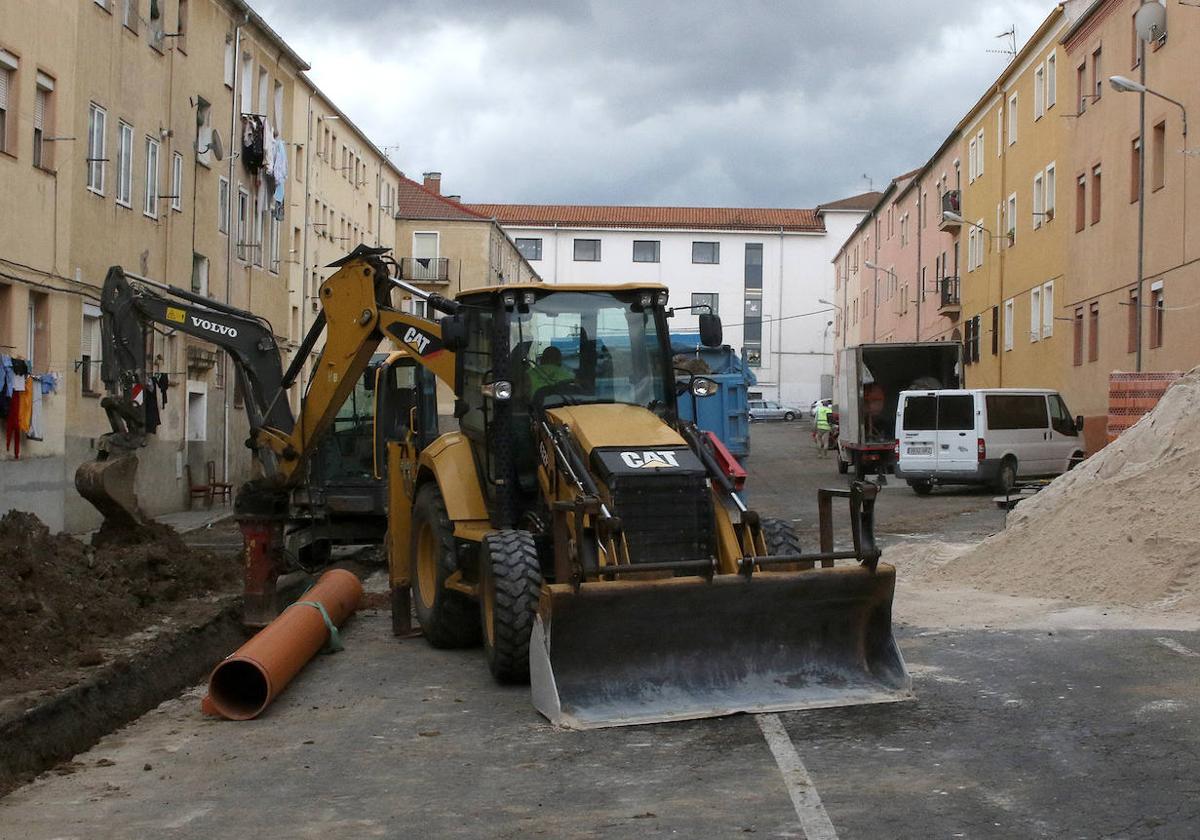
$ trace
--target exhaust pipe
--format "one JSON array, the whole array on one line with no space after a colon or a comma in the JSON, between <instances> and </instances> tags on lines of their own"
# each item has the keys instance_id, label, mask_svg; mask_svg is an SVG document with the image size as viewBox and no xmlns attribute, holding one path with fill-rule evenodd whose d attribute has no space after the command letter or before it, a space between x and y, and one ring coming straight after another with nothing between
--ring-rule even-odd
<instances>
[{"instance_id":1,"label":"exhaust pipe","mask_svg":"<svg viewBox=\"0 0 1200 840\"><path fill-rule=\"evenodd\" d=\"M333 569L324 573L314 587L238 650L218 664L210 676L207 695L202 702L202 710L233 720L250 720L261 714L308 662L330 639L332 626L341 626L357 608L363 591L361 584L355 574L343 569Z\"/></svg>"}]
</instances>

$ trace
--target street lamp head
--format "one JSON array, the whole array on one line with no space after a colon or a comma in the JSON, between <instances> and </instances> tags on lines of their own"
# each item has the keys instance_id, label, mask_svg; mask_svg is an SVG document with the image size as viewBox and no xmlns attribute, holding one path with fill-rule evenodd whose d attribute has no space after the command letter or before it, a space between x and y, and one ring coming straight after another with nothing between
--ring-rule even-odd
<instances>
[{"instance_id":1,"label":"street lamp head","mask_svg":"<svg viewBox=\"0 0 1200 840\"><path fill-rule=\"evenodd\" d=\"M965 220L961 214L950 210L943 211L943 219L949 222L961 224L965 223Z\"/></svg>"},{"instance_id":2,"label":"street lamp head","mask_svg":"<svg viewBox=\"0 0 1200 840\"><path fill-rule=\"evenodd\" d=\"M1109 78L1110 84L1115 91L1122 92L1144 93L1148 90L1145 86L1135 81L1124 76L1114 75Z\"/></svg>"},{"instance_id":3,"label":"street lamp head","mask_svg":"<svg viewBox=\"0 0 1200 840\"><path fill-rule=\"evenodd\" d=\"M869 269L874 270L878 270L879 266L872 261L868 260L864 260L864 266Z\"/></svg>"}]
</instances>

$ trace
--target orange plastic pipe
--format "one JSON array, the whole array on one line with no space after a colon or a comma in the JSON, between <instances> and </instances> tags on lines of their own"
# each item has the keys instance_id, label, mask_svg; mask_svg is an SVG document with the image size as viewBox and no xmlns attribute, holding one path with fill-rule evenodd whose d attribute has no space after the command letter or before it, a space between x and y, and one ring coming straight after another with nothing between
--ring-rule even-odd
<instances>
[{"instance_id":1,"label":"orange plastic pipe","mask_svg":"<svg viewBox=\"0 0 1200 840\"><path fill-rule=\"evenodd\" d=\"M340 627L357 608L363 591L361 584L355 574L343 569L333 569L324 573L315 586L239 649L216 666L209 679L207 697L201 702L205 713L215 713L232 720L247 720L255 718L268 706L327 641L329 632L320 610L303 602L316 602L322 604L334 625Z\"/></svg>"}]
</instances>

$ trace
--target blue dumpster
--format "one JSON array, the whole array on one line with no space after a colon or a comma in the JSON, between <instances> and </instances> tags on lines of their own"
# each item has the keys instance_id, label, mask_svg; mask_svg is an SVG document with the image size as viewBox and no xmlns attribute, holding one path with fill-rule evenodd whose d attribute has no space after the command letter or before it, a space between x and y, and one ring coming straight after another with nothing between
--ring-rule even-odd
<instances>
[{"instance_id":1,"label":"blue dumpster","mask_svg":"<svg viewBox=\"0 0 1200 840\"><path fill-rule=\"evenodd\" d=\"M700 429L713 432L735 457L742 458L750 454L750 439L748 413L748 387L757 383L756 378L728 344L718 348L701 347L698 334L671 333L672 352L676 355L696 356L703 359L712 372L709 376L720 385L718 392L709 398L697 399L687 392L678 398L679 415L682 419L694 421Z\"/></svg>"}]
</instances>

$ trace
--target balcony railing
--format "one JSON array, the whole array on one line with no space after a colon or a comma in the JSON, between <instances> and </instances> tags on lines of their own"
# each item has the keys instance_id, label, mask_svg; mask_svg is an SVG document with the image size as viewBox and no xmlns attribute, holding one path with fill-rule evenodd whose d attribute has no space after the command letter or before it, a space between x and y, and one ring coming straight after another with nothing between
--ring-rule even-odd
<instances>
[{"instance_id":1,"label":"balcony railing","mask_svg":"<svg viewBox=\"0 0 1200 840\"><path fill-rule=\"evenodd\" d=\"M403 257L401 261L401 279L409 282L432 283L449 283L449 258L423 258Z\"/></svg>"},{"instance_id":2,"label":"balcony railing","mask_svg":"<svg viewBox=\"0 0 1200 840\"><path fill-rule=\"evenodd\" d=\"M960 190L948 190L941 195L941 215L939 221L939 230L944 231L961 228L961 222L945 218L947 212L960 216L962 211Z\"/></svg>"},{"instance_id":3,"label":"balcony railing","mask_svg":"<svg viewBox=\"0 0 1200 840\"><path fill-rule=\"evenodd\" d=\"M946 276L941 278L939 282L940 298L939 314L958 312L960 308L960 278L956 276Z\"/></svg>"}]
</instances>

